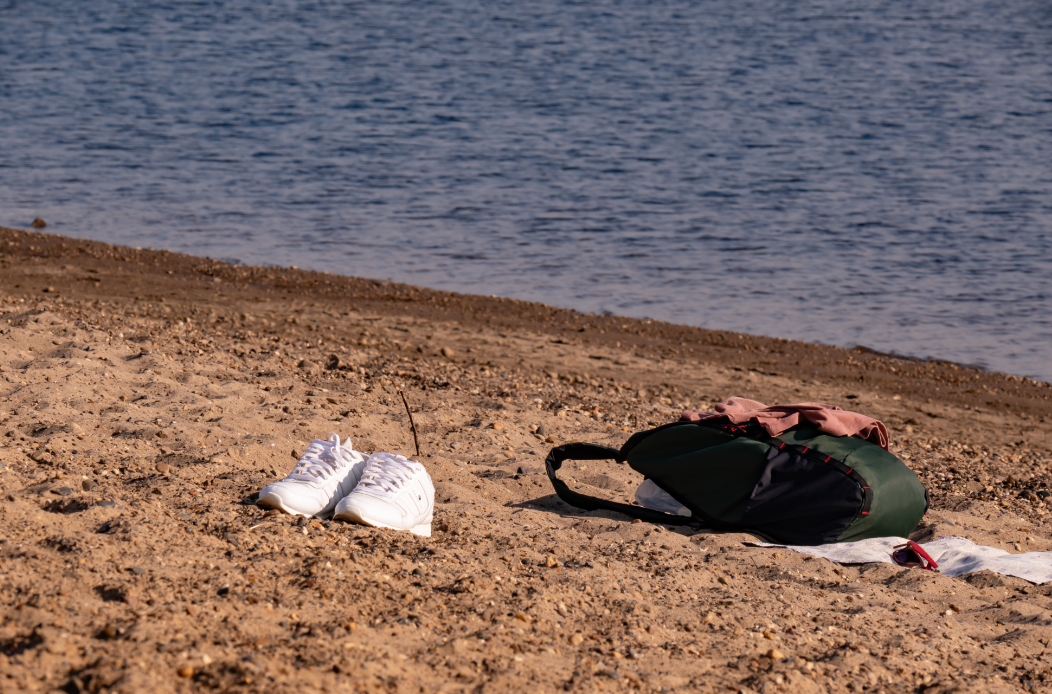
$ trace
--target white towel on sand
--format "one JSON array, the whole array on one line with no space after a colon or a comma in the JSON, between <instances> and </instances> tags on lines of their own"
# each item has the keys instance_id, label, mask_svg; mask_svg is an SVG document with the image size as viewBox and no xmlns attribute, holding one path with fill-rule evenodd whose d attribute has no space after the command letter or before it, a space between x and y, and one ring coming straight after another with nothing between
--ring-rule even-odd
<instances>
[{"instance_id":1,"label":"white towel on sand","mask_svg":"<svg viewBox=\"0 0 1052 694\"><path fill-rule=\"evenodd\" d=\"M639 486L635 493L635 499L643 507L667 513L688 517L692 515L690 511L649 479L645 479Z\"/></svg>"},{"instance_id":2,"label":"white towel on sand","mask_svg":"<svg viewBox=\"0 0 1052 694\"><path fill-rule=\"evenodd\" d=\"M921 545L937 564L939 572L950 577L983 570L989 570L1000 574L1018 577L1037 584L1052 581L1052 552L1031 552L1012 554L1004 550L978 545L965 538L949 536ZM784 547L791 550L825 558L838 563L849 564L874 563L893 563L890 556L893 548L907 542L906 538L889 537L814 546L791 546L756 542L747 544L766 547Z\"/></svg>"}]
</instances>

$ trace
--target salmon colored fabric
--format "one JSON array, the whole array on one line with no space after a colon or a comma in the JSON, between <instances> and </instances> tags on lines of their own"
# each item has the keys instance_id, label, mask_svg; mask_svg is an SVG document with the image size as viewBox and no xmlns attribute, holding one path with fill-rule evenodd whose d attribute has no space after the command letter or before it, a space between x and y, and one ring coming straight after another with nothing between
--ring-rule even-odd
<instances>
[{"instance_id":1,"label":"salmon colored fabric","mask_svg":"<svg viewBox=\"0 0 1052 694\"><path fill-rule=\"evenodd\" d=\"M857 436L888 450L888 433L884 424L876 419L857 413L843 410L839 407L816 403L804 403L770 406L748 399L733 397L715 405L713 413L684 412L680 421L698 421L711 418L723 418L735 424L742 424L754 419L773 437L778 435L806 420L816 425L824 433L835 436Z\"/></svg>"}]
</instances>

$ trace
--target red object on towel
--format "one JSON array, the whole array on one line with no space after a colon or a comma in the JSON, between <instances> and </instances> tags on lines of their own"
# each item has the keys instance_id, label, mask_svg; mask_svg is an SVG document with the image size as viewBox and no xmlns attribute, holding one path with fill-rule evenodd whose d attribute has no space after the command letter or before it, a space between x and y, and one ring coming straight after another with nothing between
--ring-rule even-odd
<instances>
[{"instance_id":1,"label":"red object on towel","mask_svg":"<svg viewBox=\"0 0 1052 694\"><path fill-rule=\"evenodd\" d=\"M906 544L895 546L891 555L892 560L895 564L909 568L922 568L926 570L933 571L937 570L938 565L927 553L920 545L912 541L907 541Z\"/></svg>"},{"instance_id":2,"label":"red object on towel","mask_svg":"<svg viewBox=\"0 0 1052 694\"><path fill-rule=\"evenodd\" d=\"M713 413L683 412L680 421L697 421L710 418L724 418L734 424L742 424L755 418L771 437L775 437L805 420L817 425L820 431L835 436L858 436L888 450L888 433L884 424L876 419L857 413L843 410L839 407L816 403L802 403L770 406L748 399L733 397L715 405Z\"/></svg>"}]
</instances>

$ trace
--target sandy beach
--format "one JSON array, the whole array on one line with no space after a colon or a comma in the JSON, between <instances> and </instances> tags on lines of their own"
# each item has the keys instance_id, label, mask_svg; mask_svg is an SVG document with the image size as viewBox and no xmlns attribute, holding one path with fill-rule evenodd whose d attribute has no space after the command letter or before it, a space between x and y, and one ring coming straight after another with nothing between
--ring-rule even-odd
<instances>
[{"instance_id":1,"label":"sandy beach","mask_svg":"<svg viewBox=\"0 0 1052 694\"><path fill-rule=\"evenodd\" d=\"M0 691L93 692L591 692L1051 691L1052 588L984 571L955 578L883 564L843 566L786 550L745 546L751 536L676 529L571 508L555 497L542 465L551 446L575 440L619 446L632 434L737 394L771 404L819 400L880 418L891 430L891 450L914 469L933 493L933 505L913 539L959 536L1015 553L1052 550L1047 500L1052 449L1052 387L1045 383L944 363L576 311L294 269L240 266L168 252L131 249L35 232L0 230ZM438 490L432 538L266 512L253 504L260 487L286 475L311 440L338 432L361 450L416 454L400 390L413 408L421 454ZM610 462L568 463L561 476L582 491L626 502L641 479L630 468Z\"/></svg>"}]
</instances>

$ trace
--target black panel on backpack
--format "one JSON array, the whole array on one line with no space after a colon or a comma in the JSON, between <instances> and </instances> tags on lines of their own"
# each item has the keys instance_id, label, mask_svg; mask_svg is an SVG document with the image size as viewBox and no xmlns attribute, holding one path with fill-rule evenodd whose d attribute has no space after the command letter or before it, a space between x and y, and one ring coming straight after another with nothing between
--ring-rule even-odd
<instances>
[{"instance_id":1,"label":"black panel on backpack","mask_svg":"<svg viewBox=\"0 0 1052 694\"><path fill-rule=\"evenodd\" d=\"M744 516L739 523L743 527L754 529L765 535L778 537L781 542L792 544L833 543L851 522L862 505L864 495L859 486L849 476L829 474L829 466L811 459L787 447L782 450L772 448L768 451L766 468L757 484Z\"/></svg>"}]
</instances>

